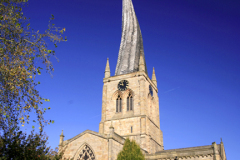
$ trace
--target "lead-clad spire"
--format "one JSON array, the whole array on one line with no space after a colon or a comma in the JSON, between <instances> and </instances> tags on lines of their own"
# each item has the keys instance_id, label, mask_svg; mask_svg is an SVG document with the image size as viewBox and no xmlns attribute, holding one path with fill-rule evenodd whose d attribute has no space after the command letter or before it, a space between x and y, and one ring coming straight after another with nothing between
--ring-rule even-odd
<instances>
[{"instance_id":1,"label":"lead-clad spire","mask_svg":"<svg viewBox=\"0 0 240 160\"><path fill-rule=\"evenodd\" d=\"M127 74L128 73L139 71L139 66L140 56L141 54L145 65L145 72L147 73L146 63L145 60L143 46L143 42L140 28L134 9L132 2L132 0L123 0L122 22L122 35L120 47L117 64L116 68L115 75Z\"/></svg>"}]
</instances>

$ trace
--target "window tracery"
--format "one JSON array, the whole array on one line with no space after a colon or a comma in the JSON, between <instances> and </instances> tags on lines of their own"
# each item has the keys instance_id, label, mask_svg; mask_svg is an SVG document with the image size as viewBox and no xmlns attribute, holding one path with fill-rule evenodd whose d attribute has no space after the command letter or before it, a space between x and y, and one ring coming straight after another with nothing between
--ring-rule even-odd
<instances>
[{"instance_id":1,"label":"window tracery","mask_svg":"<svg viewBox=\"0 0 240 160\"><path fill-rule=\"evenodd\" d=\"M116 112L121 112L122 110L122 100L120 96L120 94L116 100Z\"/></svg>"},{"instance_id":2,"label":"window tracery","mask_svg":"<svg viewBox=\"0 0 240 160\"><path fill-rule=\"evenodd\" d=\"M78 160L96 160L95 156L93 152L90 148L91 147L89 147L86 145L85 145L79 154L79 155L77 159Z\"/></svg>"},{"instance_id":3,"label":"window tracery","mask_svg":"<svg viewBox=\"0 0 240 160\"><path fill-rule=\"evenodd\" d=\"M131 93L130 92L127 98L127 111L133 110L133 97Z\"/></svg>"}]
</instances>

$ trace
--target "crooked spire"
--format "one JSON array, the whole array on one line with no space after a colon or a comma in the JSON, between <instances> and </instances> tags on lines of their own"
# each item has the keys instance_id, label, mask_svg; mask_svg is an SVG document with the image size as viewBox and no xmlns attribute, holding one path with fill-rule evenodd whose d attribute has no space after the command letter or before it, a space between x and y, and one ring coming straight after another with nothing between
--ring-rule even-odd
<instances>
[{"instance_id":1,"label":"crooked spire","mask_svg":"<svg viewBox=\"0 0 240 160\"><path fill-rule=\"evenodd\" d=\"M145 59L144 55L143 42L140 28L134 9L132 2L132 0L123 0L122 19L122 34L120 48L118 56L118 59L116 68L115 75L127 74L128 73L139 71L139 66L140 56L142 56L144 63L145 67L145 71L147 74L147 71Z\"/></svg>"}]
</instances>

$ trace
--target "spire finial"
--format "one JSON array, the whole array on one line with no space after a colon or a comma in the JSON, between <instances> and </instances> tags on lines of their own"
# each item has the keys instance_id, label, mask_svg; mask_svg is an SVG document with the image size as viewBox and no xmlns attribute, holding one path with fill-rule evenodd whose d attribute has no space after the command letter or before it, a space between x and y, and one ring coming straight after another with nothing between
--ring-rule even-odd
<instances>
[{"instance_id":1,"label":"spire finial","mask_svg":"<svg viewBox=\"0 0 240 160\"><path fill-rule=\"evenodd\" d=\"M147 72L144 54L143 43L140 27L138 22L132 2L132 0L123 0L122 19L122 35L120 47L119 51L117 64L116 68L115 75L119 75L126 74L139 71L140 70L139 66L140 56L142 56L144 63L145 71L147 75Z\"/></svg>"},{"instance_id":2,"label":"spire finial","mask_svg":"<svg viewBox=\"0 0 240 160\"><path fill-rule=\"evenodd\" d=\"M65 136L63 134L63 130L62 129L61 136Z\"/></svg>"},{"instance_id":3,"label":"spire finial","mask_svg":"<svg viewBox=\"0 0 240 160\"><path fill-rule=\"evenodd\" d=\"M103 78L109 78L110 76L110 69L109 62L109 58L107 58L107 61L105 71L105 77Z\"/></svg>"},{"instance_id":4,"label":"spire finial","mask_svg":"<svg viewBox=\"0 0 240 160\"><path fill-rule=\"evenodd\" d=\"M63 129L60 136L60 140L59 145L61 146L63 143L64 140Z\"/></svg>"},{"instance_id":5,"label":"spire finial","mask_svg":"<svg viewBox=\"0 0 240 160\"><path fill-rule=\"evenodd\" d=\"M157 81L155 73L155 70L153 66L152 80L152 81L157 87Z\"/></svg>"}]
</instances>

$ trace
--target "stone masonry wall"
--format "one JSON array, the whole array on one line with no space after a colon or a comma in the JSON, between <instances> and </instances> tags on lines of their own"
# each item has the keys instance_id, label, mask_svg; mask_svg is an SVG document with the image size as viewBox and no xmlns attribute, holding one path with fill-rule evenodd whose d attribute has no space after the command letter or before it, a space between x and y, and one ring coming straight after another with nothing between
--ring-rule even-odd
<instances>
[{"instance_id":1,"label":"stone masonry wall","mask_svg":"<svg viewBox=\"0 0 240 160\"><path fill-rule=\"evenodd\" d=\"M65 158L74 158L74 160L77 159L78 154L83 145L86 144L91 148L94 153L95 156L97 160L107 160L108 158L108 143L107 139L102 138L98 136L91 134L87 133L81 136L69 143L65 146L64 145L65 150L64 155Z\"/></svg>"},{"instance_id":2,"label":"stone masonry wall","mask_svg":"<svg viewBox=\"0 0 240 160\"><path fill-rule=\"evenodd\" d=\"M111 143L110 147L111 146L111 148L109 148L109 149L111 153L110 156L111 154L111 158L108 159L110 160L116 160L117 158L118 153L122 150L123 146L123 145L112 139L108 141L110 142L108 143Z\"/></svg>"},{"instance_id":3,"label":"stone masonry wall","mask_svg":"<svg viewBox=\"0 0 240 160\"><path fill-rule=\"evenodd\" d=\"M103 134L109 134L109 127L112 125L114 128L116 133L124 137L130 137L136 139L141 146L142 147L150 149L151 138L154 139L155 143L161 146L157 147L153 147L155 151L163 150L162 141L162 136L160 128L159 115L159 110L157 90L156 86L152 82L144 72L135 72L133 73L111 77L104 79L102 107L102 119L99 126L99 132ZM117 87L120 80L127 80L129 83L128 89L125 91L119 91ZM133 111L127 111L127 97L131 92L133 96ZM122 99L122 112L116 113L116 100L119 94ZM152 102L148 103L149 91L149 85L151 85L153 89L153 97L150 97L151 101ZM150 117L151 121L148 120ZM131 131L131 126L132 128L132 134Z\"/></svg>"}]
</instances>

